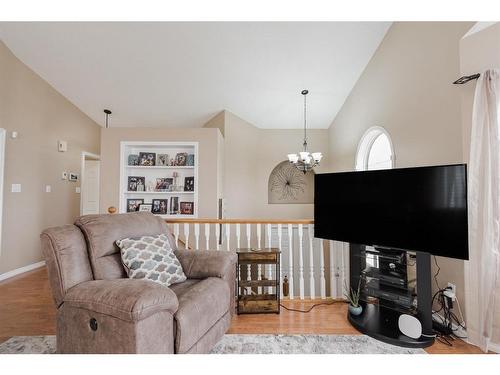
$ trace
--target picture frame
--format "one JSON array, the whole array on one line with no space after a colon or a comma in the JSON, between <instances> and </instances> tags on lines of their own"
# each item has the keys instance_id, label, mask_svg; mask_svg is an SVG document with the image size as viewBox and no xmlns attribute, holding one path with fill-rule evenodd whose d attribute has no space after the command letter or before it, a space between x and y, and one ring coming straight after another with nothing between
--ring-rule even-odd
<instances>
[{"instance_id":1,"label":"picture frame","mask_svg":"<svg viewBox=\"0 0 500 375\"><path fill-rule=\"evenodd\" d=\"M138 191L144 191L145 189L145 177L139 176L129 176L127 182L127 188L129 192Z\"/></svg>"},{"instance_id":2,"label":"picture frame","mask_svg":"<svg viewBox=\"0 0 500 375\"><path fill-rule=\"evenodd\" d=\"M156 164L156 153L148 152L140 152L139 155L139 165L142 166L155 166Z\"/></svg>"},{"instance_id":3,"label":"picture frame","mask_svg":"<svg viewBox=\"0 0 500 375\"><path fill-rule=\"evenodd\" d=\"M168 166L169 164L169 155L167 154L157 154L156 157L156 166Z\"/></svg>"},{"instance_id":4,"label":"picture frame","mask_svg":"<svg viewBox=\"0 0 500 375\"><path fill-rule=\"evenodd\" d=\"M187 215L193 215L194 213L194 202L180 202L180 214Z\"/></svg>"},{"instance_id":5,"label":"picture frame","mask_svg":"<svg viewBox=\"0 0 500 375\"><path fill-rule=\"evenodd\" d=\"M127 199L127 207L126 212L134 212L139 211L140 206L144 203L144 199L139 199L134 198L130 199Z\"/></svg>"},{"instance_id":6,"label":"picture frame","mask_svg":"<svg viewBox=\"0 0 500 375\"><path fill-rule=\"evenodd\" d=\"M78 180L78 174L76 173L70 172L69 175L68 180L71 182L77 182Z\"/></svg>"},{"instance_id":7,"label":"picture frame","mask_svg":"<svg viewBox=\"0 0 500 375\"><path fill-rule=\"evenodd\" d=\"M169 211L171 215L175 215L179 213L179 197L171 197L170 200L170 211Z\"/></svg>"},{"instance_id":8,"label":"picture frame","mask_svg":"<svg viewBox=\"0 0 500 375\"><path fill-rule=\"evenodd\" d=\"M184 187L184 191L190 192L194 192L194 176L188 176L190 177L185 177Z\"/></svg>"},{"instance_id":9,"label":"picture frame","mask_svg":"<svg viewBox=\"0 0 500 375\"><path fill-rule=\"evenodd\" d=\"M175 161L177 166L186 166L188 154L184 152L182 153L177 153L176 156Z\"/></svg>"},{"instance_id":10,"label":"picture frame","mask_svg":"<svg viewBox=\"0 0 500 375\"><path fill-rule=\"evenodd\" d=\"M188 154L186 164L186 166L194 166L195 156L194 154Z\"/></svg>"},{"instance_id":11,"label":"picture frame","mask_svg":"<svg viewBox=\"0 0 500 375\"><path fill-rule=\"evenodd\" d=\"M152 212L152 203L143 203L139 205L139 207L138 211L141 212Z\"/></svg>"},{"instance_id":12,"label":"picture frame","mask_svg":"<svg viewBox=\"0 0 500 375\"><path fill-rule=\"evenodd\" d=\"M139 164L139 155L137 154L130 154L128 157L128 166L138 166Z\"/></svg>"},{"instance_id":13,"label":"picture frame","mask_svg":"<svg viewBox=\"0 0 500 375\"><path fill-rule=\"evenodd\" d=\"M164 215L168 214L168 199L153 199L152 202L152 207L151 211L153 214L157 214Z\"/></svg>"},{"instance_id":14,"label":"picture frame","mask_svg":"<svg viewBox=\"0 0 500 375\"><path fill-rule=\"evenodd\" d=\"M156 191L169 191L171 185L172 186L173 184L173 178L156 178L155 192Z\"/></svg>"}]
</instances>

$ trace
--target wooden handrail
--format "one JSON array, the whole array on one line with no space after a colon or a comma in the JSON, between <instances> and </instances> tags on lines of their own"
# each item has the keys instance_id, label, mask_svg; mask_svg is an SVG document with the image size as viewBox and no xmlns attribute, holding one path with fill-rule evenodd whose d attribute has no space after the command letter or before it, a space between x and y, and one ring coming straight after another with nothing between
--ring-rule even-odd
<instances>
[{"instance_id":1,"label":"wooden handrail","mask_svg":"<svg viewBox=\"0 0 500 375\"><path fill-rule=\"evenodd\" d=\"M182 218L168 218L164 220L170 224L180 223L195 224L315 224L313 219L251 219L216 219L204 218L200 219Z\"/></svg>"}]
</instances>

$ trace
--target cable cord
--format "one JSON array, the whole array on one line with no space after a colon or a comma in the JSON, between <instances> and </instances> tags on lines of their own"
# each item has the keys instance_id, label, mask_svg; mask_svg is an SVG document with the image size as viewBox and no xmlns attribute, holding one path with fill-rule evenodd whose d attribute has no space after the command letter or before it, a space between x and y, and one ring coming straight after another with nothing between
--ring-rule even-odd
<instances>
[{"instance_id":1,"label":"cable cord","mask_svg":"<svg viewBox=\"0 0 500 375\"><path fill-rule=\"evenodd\" d=\"M442 290L441 289L437 280L437 276L439 275L441 269L440 266L439 266L435 255L432 257L434 258L434 262L437 268L437 271L435 275L434 276L434 280L436 284L438 290Z\"/></svg>"},{"instance_id":2,"label":"cable cord","mask_svg":"<svg viewBox=\"0 0 500 375\"><path fill-rule=\"evenodd\" d=\"M329 302L327 302L317 303L310 307L309 309L305 310L296 309L290 308L280 303L280 306L287 310L287 311L294 312L304 313L308 313L314 309L316 307L324 305L332 305L338 303L347 303L347 301L341 300L333 300Z\"/></svg>"}]
</instances>

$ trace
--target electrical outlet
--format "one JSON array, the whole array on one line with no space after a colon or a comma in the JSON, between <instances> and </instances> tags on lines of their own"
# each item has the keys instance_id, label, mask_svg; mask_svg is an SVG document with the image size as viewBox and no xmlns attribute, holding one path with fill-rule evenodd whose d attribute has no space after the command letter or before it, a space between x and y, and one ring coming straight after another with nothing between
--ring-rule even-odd
<instances>
[{"instance_id":1,"label":"electrical outlet","mask_svg":"<svg viewBox=\"0 0 500 375\"><path fill-rule=\"evenodd\" d=\"M455 300L456 292L456 285L452 283L448 282L447 287L450 288L453 295L453 296L452 300L454 301Z\"/></svg>"}]
</instances>

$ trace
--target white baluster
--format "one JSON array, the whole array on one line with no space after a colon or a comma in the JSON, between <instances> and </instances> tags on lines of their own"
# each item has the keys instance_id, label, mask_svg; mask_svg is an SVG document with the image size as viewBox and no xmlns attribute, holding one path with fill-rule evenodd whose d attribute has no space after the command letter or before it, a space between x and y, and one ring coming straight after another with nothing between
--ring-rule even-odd
<instances>
[{"instance_id":1,"label":"white baluster","mask_svg":"<svg viewBox=\"0 0 500 375\"><path fill-rule=\"evenodd\" d=\"M215 228L216 242L216 249L219 250L220 250L220 226L219 224L215 224Z\"/></svg>"},{"instance_id":2,"label":"white baluster","mask_svg":"<svg viewBox=\"0 0 500 375\"><path fill-rule=\"evenodd\" d=\"M195 250L199 250L200 247L199 246L200 228L199 223L195 223L194 228L195 241L196 247L195 245Z\"/></svg>"},{"instance_id":3,"label":"white baluster","mask_svg":"<svg viewBox=\"0 0 500 375\"><path fill-rule=\"evenodd\" d=\"M344 281L350 286L350 282L348 274L348 244L344 242L340 242L339 245L340 245L341 259L341 268L340 279L343 286Z\"/></svg>"},{"instance_id":4,"label":"white baluster","mask_svg":"<svg viewBox=\"0 0 500 375\"><path fill-rule=\"evenodd\" d=\"M267 247L270 248L271 248L272 244L271 238L272 232L271 233L272 227L270 223L268 223L267 226ZM266 272L265 270L268 279L273 279L272 272L272 268L271 264L268 264L267 267ZM268 293L272 293L272 287L268 287L267 290ZM277 275L274 276L277 277Z\"/></svg>"},{"instance_id":5,"label":"white baluster","mask_svg":"<svg viewBox=\"0 0 500 375\"><path fill-rule=\"evenodd\" d=\"M246 231L247 243L247 247L250 248L251 248L251 224L247 223L246 226Z\"/></svg>"},{"instance_id":6,"label":"white baluster","mask_svg":"<svg viewBox=\"0 0 500 375\"><path fill-rule=\"evenodd\" d=\"M246 226L247 246L249 248L251 248L251 224L247 223ZM250 281L251 279L251 265L249 264L247 264L247 281ZM250 294L251 294L251 289L249 286L247 289L247 293Z\"/></svg>"},{"instance_id":7,"label":"white baluster","mask_svg":"<svg viewBox=\"0 0 500 375\"><path fill-rule=\"evenodd\" d=\"M280 295L280 298L283 298L282 278L282 258L281 254L282 244L282 224L278 224L278 246L280 250L280 255L279 253L280 258L279 273Z\"/></svg>"},{"instance_id":8,"label":"white baluster","mask_svg":"<svg viewBox=\"0 0 500 375\"><path fill-rule=\"evenodd\" d=\"M185 223L184 226L185 245L185 248L188 249L189 249L189 238L190 230L189 223Z\"/></svg>"},{"instance_id":9,"label":"white baluster","mask_svg":"<svg viewBox=\"0 0 500 375\"><path fill-rule=\"evenodd\" d=\"M226 250L229 251L230 251L230 224L228 223L225 224L225 228L226 246Z\"/></svg>"},{"instance_id":10,"label":"white baluster","mask_svg":"<svg viewBox=\"0 0 500 375\"><path fill-rule=\"evenodd\" d=\"M330 240L329 243L329 249L330 277L330 289L331 297L334 298L338 298L337 284L335 275L336 273L334 258L334 241Z\"/></svg>"},{"instance_id":11,"label":"white baluster","mask_svg":"<svg viewBox=\"0 0 500 375\"><path fill-rule=\"evenodd\" d=\"M256 223L257 239L257 248L261 248L261 225L259 222L257 225ZM258 280L262 280L262 268L261 264L258 264L257 267L257 278ZM258 287L258 292L259 294L262 293L262 288L260 287Z\"/></svg>"},{"instance_id":12,"label":"white baluster","mask_svg":"<svg viewBox=\"0 0 500 375\"><path fill-rule=\"evenodd\" d=\"M309 252L309 266L310 264L309 271L309 279L310 299L314 299L316 295L315 289L314 268L313 247L313 235L312 224L308 224L308 230Z\"/></svg>"},{"instance_id":13,"label":"white baluster","mask_svg":"<svg viewBox=\"0 0 500 375\"><path fill-rule=\"evenodd\" d=\"M299 291L300 299L304 299L304 276L303 255L303 224L299 224L298 226L299 248Z\"/></svg>"},{"instance_id":14,"label":"white baluster","mask_svg":"<svg viewBox=\"0 0 500 375\"><path fill-rule=\"evenodd\" d=\"M176 246L177 247L178 247L179 239L180 228L179 227L179 223L175 223L174 226L174 235Z\"/></svg>"},{"instance_id":15,"label":"white baluster","mask_svg":"<svg viewBox=\"0 0 500 375\"><path fill-rule=\"evenodd\" d=\"M240 223L237 223L236 226L236 234L237 244L237 248L240 248L241 246L241 227Z\"/></svg>"},{"instance_id":16,"label":"white baluster","mask_svg":"<svg viewBox=\"0 0 500 375\"><path fill-rule=\"evenodd\" d=\"M324 299L326 298L326 284L325 275L324 254L324 244L322 239L317 239L319 240L320 258L320 290L321 298Z\"/></svg>"},{"instance_id":17,"label":"white baluster","mask_svg":"<svg viewBox=\"0 0 500 375\"><path fill-rule=\"evenodd\" d=\"M241 248L241 227L240 223L237 223L236 226L236 235L237 249ZM241 278L241 265L240 264L238 271ZM239 294L240 292L238 289L237 293Z\"/></svg>"},{"instance_id":18,"label":"white baluster","mask_svg":"<svg viewBox=\"0 0 500 375\"><path fill-rule=\"evenodd\" d=\"M205 232L206 246L206 250L209 250L210 246L210 225L209 223L205 223Z\"/></svg>"},{"instance_id":19,"label":"white baluster","mask_svg":"<svg viewBox=\"0 0 500 375\"><path fill-rule=\"evenodd\" d=\"M289 281L289 298L292 299L294 298L293 283L294 279L293 274L293 229L292 224L288 224L288 231L289 253L289 273L288 277Z\"/></svg>"}]
</instances>

